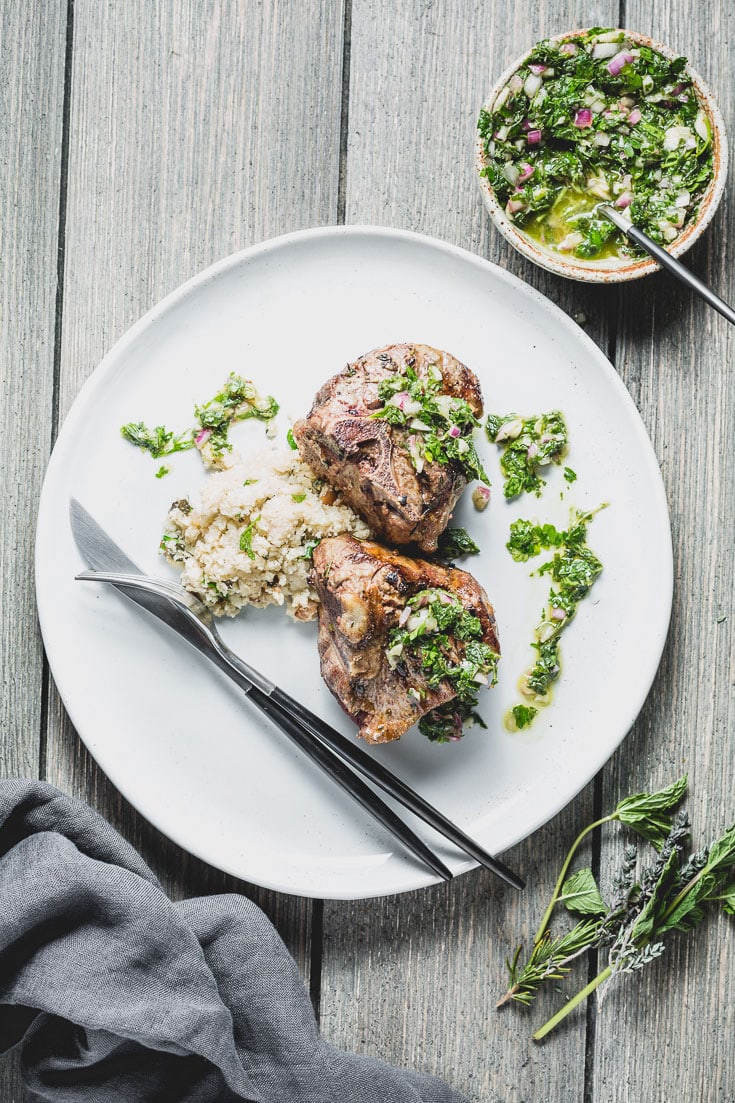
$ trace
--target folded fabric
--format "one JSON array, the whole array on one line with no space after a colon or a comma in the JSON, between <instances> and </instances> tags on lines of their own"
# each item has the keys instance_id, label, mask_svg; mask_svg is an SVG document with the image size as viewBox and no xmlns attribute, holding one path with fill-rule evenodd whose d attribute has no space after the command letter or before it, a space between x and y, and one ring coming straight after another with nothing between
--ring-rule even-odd
<instances>
[{"instance_id":1,"label":"folded fabric","mask_svg":"<svg viewBox=\"0 0 735 1103\"><path fill-rule=\"evenodd\" d=\"M295 964L269 921L254 903L240 895L223 895L171 903L140 856L96 812L45 783L12 778L0 784L0 1052L20 1044L22 1071L31 1099L74 1103L338 1103L463 1103L463 1097L435 1078L339 1051L320 1037L308 996Z\"/></svg>"}]
</instances>

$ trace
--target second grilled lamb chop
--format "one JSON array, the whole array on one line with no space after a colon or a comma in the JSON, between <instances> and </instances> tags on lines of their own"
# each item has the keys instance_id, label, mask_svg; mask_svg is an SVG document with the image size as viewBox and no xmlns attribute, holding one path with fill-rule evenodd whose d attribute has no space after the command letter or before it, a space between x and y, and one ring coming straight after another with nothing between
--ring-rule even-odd
<instances>
[{"instance_id":1,"label":"second grilled lamb chop","mask_svg":"<svg viewBox=\"0 0 735 1103\"><path fill-rule=\"evenodd\" d=\"M463 722L473 713L480 687L494 682L499 646L493 610L482 587L468 572L398 555L376 544L344 535L323 540L314 550L312 582L320 597L318 638L322 675L328 687L359 728L359 733L369 744L395 740L419 720L426 735L439 741L461 737Z\"/></svg>"}]
</instances>

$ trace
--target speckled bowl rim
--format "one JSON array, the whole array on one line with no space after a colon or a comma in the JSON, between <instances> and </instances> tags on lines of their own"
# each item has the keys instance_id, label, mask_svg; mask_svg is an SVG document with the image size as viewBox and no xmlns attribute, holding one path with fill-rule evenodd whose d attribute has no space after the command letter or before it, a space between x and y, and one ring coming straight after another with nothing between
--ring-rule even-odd
<instances>
[{"instance_id":1,"label":"speckled bowl rim","mask_svg":"<svg viewBox=\"0 0 735 1103\"><path fill-rule=\"evenodd\" d=\"M562 257L548 252L509 220L486 177L479 174L487 164L482 139L478 134L476 145L476 161L480 186L486 206L497 228L516 250L538 265L558 275L583 282L608 284L635 280L659 270L660 266L651 258L630 262L621 257L612 265L609 258L586 261ZM700 237L715 214L723 195L728 170L728 145L724 121L712 93L698 72L687 64L687 72L693 83L697 97L708 115L713 131L713 177L700 202L699 215L676 240L668 251L676 257L687 251ZM502 88L532 53L535 45L507 67L482 106L488 110ZM647 36L621 28L613 28L621 31L630 41L653 48L669 60L682 56ZM586 33L586 28L551 36L549 41L557 43Z\"/></svg>"}]
</instances>

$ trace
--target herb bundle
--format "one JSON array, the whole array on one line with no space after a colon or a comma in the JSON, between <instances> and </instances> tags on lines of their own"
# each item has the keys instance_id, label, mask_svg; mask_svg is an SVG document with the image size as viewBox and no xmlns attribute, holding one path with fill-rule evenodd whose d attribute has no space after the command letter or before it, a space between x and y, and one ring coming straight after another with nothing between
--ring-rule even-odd
<instances>
[{"instance_id":1,"label":"herb bundle","mask_svg":"<svg viewBox=\"0 0 735 1103\"><path fill-rule=\"evenodd\" d=\"M575 840L565 860L526 963L521 963L523 948L519 946L508 965L510 984L497 1007L515 1001L529 1006L544 981L562 979L570 973L573 961L588 951L597 951L608 960L596 977L567 1002L565 1006L532 1035L537 1042L545 1037L594 991L601 990L616 976L638 971L664 953L666 937L674 931L688 932L701 922L708 906L720 904L728 914L735 915L735 824L707 848L691 851L688 813L677 809L685 794L688 780L685 776L659 792L635 794L621 801L612 813L588 825ZM589 867L569 873L574 856L585 837L598 827L617 820L653 844L655 859L639 870L637 846L625 845L620 866L613 879L611 898L606 903ZM550 933L550 921L559 903L579 920L570 930L558 935Z\"/></svg>"}]
</instances>

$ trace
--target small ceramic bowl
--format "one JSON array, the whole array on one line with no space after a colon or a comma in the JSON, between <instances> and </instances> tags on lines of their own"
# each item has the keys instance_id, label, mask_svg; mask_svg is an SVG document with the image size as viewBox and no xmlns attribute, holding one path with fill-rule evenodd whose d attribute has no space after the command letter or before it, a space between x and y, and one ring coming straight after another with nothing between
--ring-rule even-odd
<instances>
[{"instance_id":1,"label":"small ceramic bowl","mask_svg":"<svg viewBox=\"0 0 735 1103\"><path fill-rule=\"evenodd\" d=\"M478 175L485 203L496 226L503 235L521 254L542 267L564 277L591 283L615 283L636 279L658 270L660 266L651 258L635 260L627 257L610 257L588 260L564 255L546 248L511 221L496 196L486 176ZM700 202L698 213L667 250L677 258L691 247L708 226L722 198L727 172L728 148L724 122L712 94L699 74L687 65L687 71L701 105L707 115L712 128L713 176ZM532 51L529 50L503 73L486 100L485 107L489 111L501 90L523 64ZM667 47L646 36L625 30L625 37L636 44L648 46L673 61L678 55ZM478 136L476 148L478 173L487 165L482 139ZM574 31L551 37L550 42L561 42L585 32Z\"/></svg>"}]
</instances>

